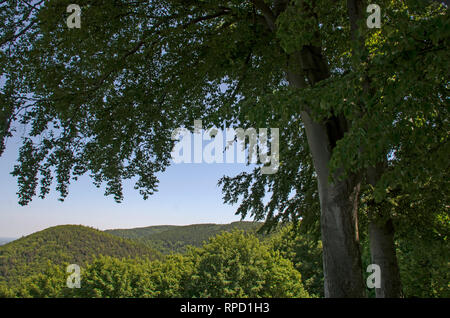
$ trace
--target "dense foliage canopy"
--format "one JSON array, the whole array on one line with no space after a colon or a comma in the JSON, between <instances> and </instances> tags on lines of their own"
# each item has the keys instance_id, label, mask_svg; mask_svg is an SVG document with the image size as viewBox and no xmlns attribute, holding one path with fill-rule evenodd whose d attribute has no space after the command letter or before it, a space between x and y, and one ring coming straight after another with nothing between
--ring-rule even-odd
<instances>
[{"instance_id":1,"label":"dense foliage canopy","mask_svg":"<svg viewBox=\"0 0 450 318\"><path fill-rule=\"evenodd\" d=\"M161 298L184 297L323 297L322 243L314 235L300 232L294 226L285 226L271 234L257 237L253 234L246 234L242 231L225 232L217 236L212 236L202 247L190 247L182 254L173 252L165 257L151 257L134 249L135 254L127 254L130 241L122 240L110 254L107 246L117 241L106 243L96 230L79 227L55 227L16 241L14 263L9 264L0 275L0 297L140 297ZM431 233L423 229L410 233L403 233L397 242L397 250L402 279L402 292L405 297L449 297L450 293L448 286L448 245L444 236L445 220L441 220L441 230ZM84 254L92 256L82 260L71 254L69 247L75 246L67 240L61 241L58 246L50 244L54 249L47 249L45 243L61 235L72 237L69 230L82 237ZM77 261L81 266L81 289L70 289L65 285L70 273L66 272L67 264ZM370 263L367 235L363 235L362 242L364 266ZM1 262L13 258L7 254L14 245L9 245L4 251L0 246ZM374 297L374 290L368 290L369 296Z\"/></svg>"}]
</instances>

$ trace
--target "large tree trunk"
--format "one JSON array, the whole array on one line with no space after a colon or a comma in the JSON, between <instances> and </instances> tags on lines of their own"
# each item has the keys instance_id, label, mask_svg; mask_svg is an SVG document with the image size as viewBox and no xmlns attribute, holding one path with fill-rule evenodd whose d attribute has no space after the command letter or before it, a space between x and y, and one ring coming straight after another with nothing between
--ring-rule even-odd
<instances>
[{"instance_id":1,"label":"large tree trunk","mask_svg":"<svg viewBox=\"0 0 450 318\"><path fill-rule=\"evenodd\" d=\"M362 271L361 257L359 247L358 237L356 227L356 212L352 207L354 204L353 200L358 195L352 195L350 189L348 182L341 182L337 184L329 184L324 187L320 186L325 193L321 196L321 226L323 246L323 251L325 291L325 297L365 297L365 292Z\"/></svg>"},{"instance_id":2,"label":"large tree trunk","mask_svg":"<svg viewBox=\"0 0 450 318\"><path fill-rule=\"evenodd\" d=\"M362 273L362 268L357 225L357 216L359 184L355 177L350 177L342 181L329 183L329 170L328 165L331 157L329 137L324 126L314 122L307 113L303 111L302 116L305 125L309 144L312 154L316 172L318 176L319 193L321 208L321 229L323 248L323 258L325 290L325 297L365 297L365 290Z\"/></svg>"},{"instance_id":3,"label":"large tree trunk","mask_svg":"<svg viewBox=\"0 0 450 318\"><path fill-rule=\"evenodd\" d=\"M381 272L381 287L375 289L377 298L397 298L402 297L400 273L396 254L394 236L395 232L391 217L383 215L383 204L372 203L369 207L372 211L369 211L371 220L369 224L369 235L371 259L372 263L380 266ZM388 163L384 162L374 167L369 168L367 172L367 182L375 187Z\"/></svg>"},{"instance_id":4,"label":"large tree trunk","mask_svg":"<svg viewBox=\"0 0 450 318\"><path fill-rule=\"evenodd\" d=\"M347 130L347 123L345 118L333 117L319 121L312 120L308 109L304 109L301 113L314 163L316 173L318 177L319 193L321 208L321 226L323 246L325 297L365 297L365 289L363 281L361 259L358 239L356 214L357 208L359 186L357 178L351 177L341 181L329 182L330 173L328 165L330 161L332 151L338 140L342 138ZM290 55L287 73L287 79L292 87L301 88L314 85L330 76L328 65L319 47L311 45L305 45L301 50ZM275 14L264 1L255 1L251 2L262 12L268 28L272 31L276 32L276 16L287 5L288 1L275 1ZM314 12L305 7L305 11L314 17ZM355 16L349 18L353 21L359 17ZM354 8L361 11L361 6ZM319 34L315 34L318 39Z\"/></svg>"},{"instance_id":5,"label":"large tree trunk","mask_svg":"<svg viewBox=\"0 0 450 318\"><path fill-rule=\"evenodd\" d=\"M318 186L321 209L321 229L323 248L323 256L325 297L365 297L365 289L363 280L361 259L357 226L357 216L359 184L356 177L349 177L341 181L329 182L330 173L329 166L332 150L337 140L341 139L346 128L338 118L332 118L321 123L314 121L306 109L301 112L302 120L305 126L309 146L312 154L314 165L318 178ZM327 76L326 67L320 68L321 63L316 62L312 50L300 53L301 68L309 72L308 76L309 82L314 84ZM305 87L304 75L288 72L288 79L291 86L299 88ZM309 54L306 58L303 54Z\"/></svg>"},{"instance_id":6,"label":"large tree trunk","mask_svg":"<svg viewBox=\"0 0 450 318\"><path fill-rule=\"evenodd\" d=\"M401 297L401 287L400 276L395 249L394 238L394 229L391 218L386 221L372 221L369 225L369 234L371 257L372 263L380 266L381 274L381 284L380 288L375 288L376 296L378 298L397 298Z\"/></svg>"}]
</instances>

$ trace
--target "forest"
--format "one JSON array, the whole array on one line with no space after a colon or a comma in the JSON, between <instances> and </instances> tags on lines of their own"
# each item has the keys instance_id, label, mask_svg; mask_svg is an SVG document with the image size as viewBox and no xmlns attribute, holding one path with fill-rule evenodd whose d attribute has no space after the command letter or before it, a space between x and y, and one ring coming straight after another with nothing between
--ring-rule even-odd
<instances>
[{"instance_id":1,"label":"forest","mask_svg":"<svg viewBox=\"0 0 450 318\"><path fill-rule=\"evenodd\" d=\"M182 297L305 297L352 298L449 297L449 217L450 143L449 103L450 19L448 1L430 0L146 0L77 0L75 7L70 0L0 1L0 156L4 154L9 138L19 138L20 147L11 174L17 180L17 203L25 207L37 198L44 199L55 192L62 202L69 196L70 186L85 175L112 200L120 204L125 197L124 183L129 181L145 201L159 190L159 176L174 163L172 152L179 140L173 137L180 128L193 133L199 120L206 129L264 129L271 132L256 143L243 137L246 155L266 149L277 163L275 171L265 173L271 164L261 158L245 171L218 179L223 204L233 205L237 216L264 223L255 234L252 229L203 225L194 228L147 228L101 232L79 228L56 228L0 246L2 295L14 297ZM67 290L61 283L66 265L74 259L82 265L83 288ZM210 134L205 149L214 149L214 158L227 148ZM367 283L368 265L381 275L374 289ZM75 242L73 231L79 231L85 243ZM176 201L180 193L172 193L171 200Z\"/></svg>"},{"instance_id":2,"label":"forest","mask_svg":"<svg viewBox=\"0 0 450 318\"><path fill-rule=\"evenodd\" d=\"M73 298L81 297L86 298L127 298L131 297L170 298L212 297L217 298L271 298L319 298L324 296L323 289L322 243L311 233L302 233L297 225L285 225L269 233L259 232L263 224L248 222L236 222L224 225L204 224L185 226L182 234L178 237L169 231L175 226L141 228L137 229L100 231L89 227L70 225L53 227L33 234L0 247L0 297ZM402 281L402 297L450 297L448 262L448 254L442 254L448 247L445 241L429 236L423 231L412 245L402 241L397 241L397 251ZM67 288L70 273L65 270L69 264L77 264L81 266L80 288ZM370 260L367 241L363 240L363 264L368 265ZM163 233L169 230L167 241L162 241L161 236L151 239L147 233ZM367 288L368 297L375 297L375 290ZM134 236L133 240L109 234L116 233L121 236ZM200 239L208 235L208 239L200 243Z\"/></svg>"}]
</instances>

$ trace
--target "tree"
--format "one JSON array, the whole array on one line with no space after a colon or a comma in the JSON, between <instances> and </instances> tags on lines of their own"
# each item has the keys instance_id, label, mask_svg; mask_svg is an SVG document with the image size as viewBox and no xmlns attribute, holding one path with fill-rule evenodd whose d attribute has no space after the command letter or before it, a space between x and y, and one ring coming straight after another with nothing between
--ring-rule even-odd
<instances>
[{"instance_id":1,"label":"tree","mask_svg":"<svg viewBox=\"0 0 450 318\"><path fill-rule=\"evenodd\" d=\"M15 295L14 291L7 286L4 282L0 282L0 298L13 298Z\"/></svg>"},{"instance_id":2,"label":"tree","mask_svg":"<svg viewBox=\"0 0 450 318\"><path fill-rule=\"evenodd\" d=\"M110 257L99 257L92 262L81 274L82 280L80 289L75 289L75 295L79 297L87 297L91 298L96 297L105 298L154 297L157 293L148 273L149 263L144 260L121 259Z\"/></svg>"},{"instance_id":3,"label":"tree","mask_svg":"<svg viewBox=\"0 0 450 318\"><path fill-rule=\"evenodd\" d=\"M302 280L305 290L313 297L324 297L323 284L322 244L320 240L310 233L302 233L297 225L297 227L291 225L282 228L269 240L269 248L279 252L285 258L292 262L296 270L300 272L302 276Z\"/></svg>"},{"instance_id":4,"label":"tree","mask_svg":"<svg viewBox=\"0 0 450 318\"><path fill-rule=\"evenodd\" d=\"M397 237L396 243L400 273L402 280L402 292L405 297L449 297L450 293L449 283L448 260L450 256L450 249L448 245L448 237L450 233L450 228L448 208L448 193L444 192L440 196L436 196L442 185L430 182L413 194L392 195L391 205L393 222L396 227Z\"/></svg>"},{"instance_id":5,"label":"tree","mask_svg":"<svg viewBox=\"0 0 450 318\"><path fill-rule=\"evenodd\" d=\"M399 2L378 1L383 10L383 28L367 29L365 18L366 0L335 1L331 10L328 0L175 1L145 1L129 3L125 1L80 1L83 22L81 29L68 29L62 16L70 1L39 1L33 6L17 1L2 3L1 21L5 27L0 34L0 71L6 82L1 89L2 110L0 138L3 150L5 138L15 131L12 122L17 121L29 126L13 174L18 177L19 203L26 204L35 196L39 185L41 198L46 196L54 177L62 199L67 196L70 180L89 172L97 186L106 182L106 194L122 200L122 180L138 176L137 187L145 199L157 189L156 173L164 170L170 163L171 133L177 127L191 127L195 119L202 119L205 126L281 127L281 155L291 147L296 147L292 154L301 153L297 165L288 163L292 158L282 158L281 167L292 182L306 182L295 186L267 176L268 183L286 185L272 202L287 203L291 189L301 190L315 182L320 203L320 224L323 247L325 297L364 297L357 217L360 187L367 182L368 172L382 162L391 161L391 169L385 170L376 179L376 199L382 201L387 190L401 183L404 189L411 184L411 172L422 166L424 171L415 177L421 180L436 176L449 166L444 159L448 152L446 111L446 62L448 58L448 17L445 6L425 1L411 0ZM301 213L289 205L266 209L287 212L292 216ZM257 197L266 190L261 182L250 191ZM254 208L259 213L265 210L256 199ZM299 193L293 201L302 202L306 196ZM304 168L306 178L294 176ZM300 208L313 205L312 201L299 204ZM311 192L306 197L317 199Z\"/></svg>"},{"instance_id":6,"label":"tree","mask_svg":"<svg viewBox=\"0 0 450 318\"><path fill-rule=\"evenodd\" d=\"M19 276L15 286L11 284L12 285L11 292L14 296L10 297L33 298L48 298L71 297L73 294L71 289L66 286L67 276L66 270L67 263L58 265L54 264L50 261L47 261L47 265L42 272L32 274L24 278Z\"/></svg>"},{"instance_id":7,"label":"tree","mask_svg":"<svg viewBox=\"0 0 450 318\"><path fill-rule=\"evenodd\" d=\"M258 238L250 234L245 234L241 231L235 231L231 233L224 233L215 237L201 248L191 250L190 255L193 260L193 271L187 284L186 289L187 297L248 297L252 298L259 297L308 297L308 293L304 290L299 272L295 270L291 262L282 256L279 252L271 250L259 242Z\"/></svg>"},{"instance_id":8,"label":"tree","mask_svg":"<svg viewBox=\"0 0 450 318\"><path fill-rule=\"evenodd\" d=\"M186 290L186 285L190 282L193 271L192 259L188 256L176 254L165 257L164 261L155 261L150 264L149 274L155 287L155 297L166 298L170 298L191 297Z\"/></svg>"}]
</instances>

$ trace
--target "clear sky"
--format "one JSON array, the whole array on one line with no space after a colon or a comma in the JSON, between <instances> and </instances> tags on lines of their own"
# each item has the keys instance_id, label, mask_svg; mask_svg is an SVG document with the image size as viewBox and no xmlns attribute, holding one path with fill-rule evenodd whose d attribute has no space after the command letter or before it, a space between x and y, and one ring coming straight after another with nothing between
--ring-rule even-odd
<instances>
[{"instance_id":1,"label":"clear sky","mask_svg":"<svg viewBox=\"0 0 450 318\"><path fill-rule=\"evenodd\" d=\"M101 230L115 228L128 228L167 224L174 225L183 225L201 223L227 223L240 220L240 216L233 215L237 206L223 205L221 189L217 185L217 181L224 175L233 176L249 168L242 164L174 164L159 176L160 183L158 192L145 201L133 187L133 181L124 184L124 201L118 205L110 196L104 197L104 189L95 187L88 176L84 176L71 184L69 194L64 202L58 201L58 193L54 190L43 200L37 197L27 206L23 207L18 204L16 193L18 189L16 178L10 175L17 157L21 139L18 136L8 139L6 150L0 159L0 237L11 237L15 238L41 230L51 226L66 224L78 224L95 227Z\"/></svg>"}]
</instances>

